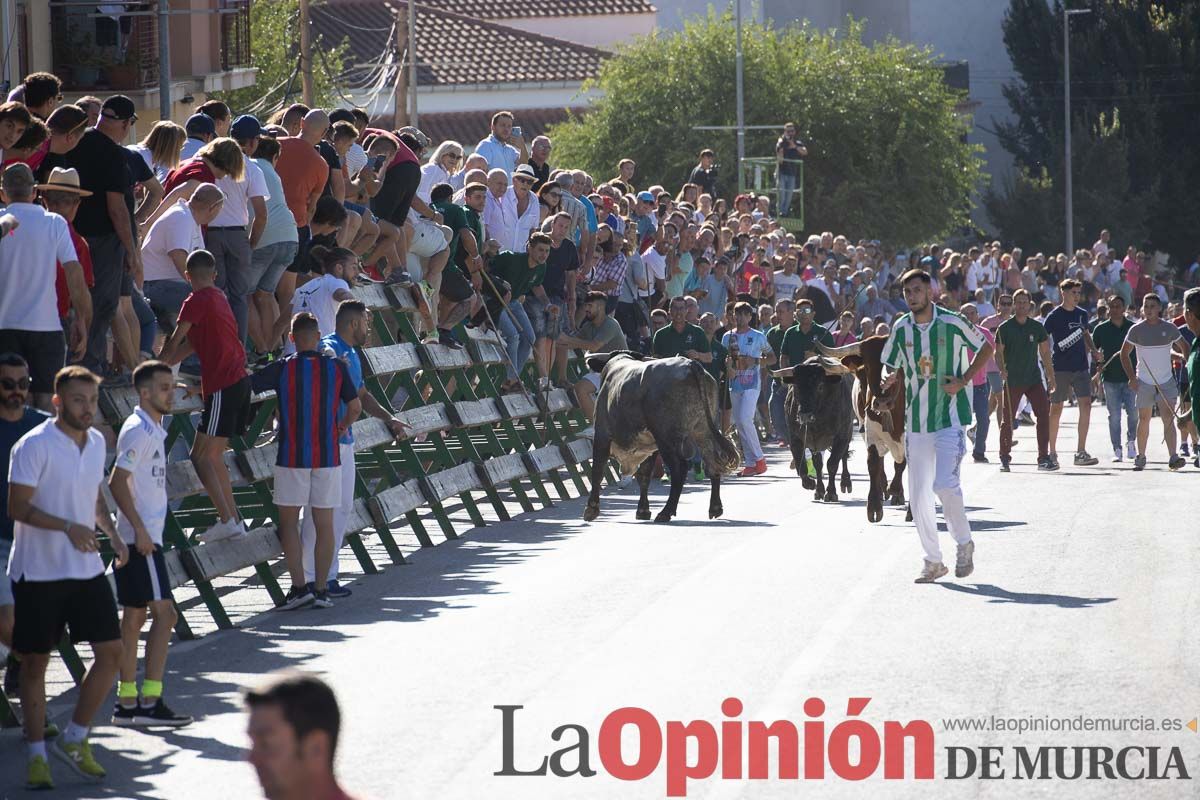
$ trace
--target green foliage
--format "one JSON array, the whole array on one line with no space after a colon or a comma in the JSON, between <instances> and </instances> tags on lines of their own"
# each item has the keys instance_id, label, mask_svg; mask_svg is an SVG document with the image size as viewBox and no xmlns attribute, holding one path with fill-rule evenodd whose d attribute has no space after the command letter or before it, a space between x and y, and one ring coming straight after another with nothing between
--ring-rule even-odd
<instances>
[{"instance_id":1,"label":"green foliage","mask_svg":"<svg viewBox=\"0 0 1200 800\"><path fill-rule=\"evenodd\" d=\"M1200 214L1200 195L1194 188L1200 177L1200 153L1195 146L1195 124L1200 96L1200 3L1184 0L1073 3L1072 7L1088 6L1092 13L1071 19L1072 119L1075 241L1079 247L1091 243L1101 228L1110 228L1119 242L1160 249L1189 259L1195 251L1194 222ZM1003 147L1014 155L1021 175L1001 190L988 193L984 202L1005 238L1025 244L1027 249L1060 249L1062 241L1064 193L1062 4L1041 0L1011 0L1004 24L1004 39L1019 80L1003 89L1016 120L997 127ZM1056 223L1049 225L1029 210L1032 186Z\"/></svg>"},{"instance_id":2,"label":"green foliage","mask_svg":"<svg viewBox=\"0 0 1200 800\"><path fill-rule=\"evenodd\" d=\"M299 0L257 0L251 6L251 61L258 70L255 86L212 94L214 98L226 102L235 113L253 113L265 120L272 111L301 100L301 79L297 67L299 60ZM314 33L312 42L314 103L323 107L335 105L340 97L334 81L344 70L348 45L345 41L332 45Z\"/></svg>"},{"instance_id":3,"label":"green foliage","mask_svg":"<svg viewBox=\"0 0 1200 800\"><path fill-rule=\"evenodd\" d=\"M965 222L970 209L967 199L983 180L977 148L964 143L965 123L954 111L960 96L944 84L941 71L928 51L890 41L870 46L862 42L862 25L851 20L844 31L822 33L803 25L778 30L752 22L743 24L746 125L775 125L794 120L809 151L805 166L805 221L811 230L832 230L908 243L938 236ZM552 128L556 163L578 165L604 180L615 174L617 160L628 156L639 164L634 183L641 187L659 183L673 190L685 181L702 148L716 151L720 168L719 192L728 198L737 189L735 133L693 130L694 126L735 124L735 27L731 16L710 13L708 18L687 24L681 33L651 35L624 48L606 62L592 88L604 93L585 115ZM746 156L773 156L778 130L746 132Z\"/></svg>"}]
</instances>

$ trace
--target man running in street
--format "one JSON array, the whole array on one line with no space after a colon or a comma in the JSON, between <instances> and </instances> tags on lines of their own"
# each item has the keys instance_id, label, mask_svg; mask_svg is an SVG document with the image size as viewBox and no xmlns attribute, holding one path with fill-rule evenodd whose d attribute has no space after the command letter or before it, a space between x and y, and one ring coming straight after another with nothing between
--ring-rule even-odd
<instances>
[{"instance_id":1,"label":"man running in street","mask_svg":"<svg viewBox=\"0 0 1200 800\"><path fill-rule=\"evenodd\" d=\"M1190 349L1177 327L1161 318L1162 307L1160 298L1155 293L1146 293L1142 303L1143 320L1131 327L1121 351L1121 362L1136 400L1139 416L1137 432L1137 455L1134 461L1134 470L1143 470L1146 465L1146 453L1152 412L1156 406L1163 424L1166 442L1170 455L1168 465L1171 470L1177 470L1186 465L1186 460L1177 454L1177 440L1174 419L1174 407L1180 393L1172 375L1171 362L1172 350L1178 350L1185 361L1190 356ZM1136 371L1131 359L1135 348L1137 353Z\"/></svg>"},{"instance_id":2,"label":"man running in street","mask_svg":"<svg viewBox=\"0 0 1200 800\"><path fill-rule=\"evenodd\" d=\"M917 268L904 274L900 280L910 312L897 320L883 348L882 361L896 370L885 382L884 391L903 376L906 395L906 448L912 513L925 554L924 566L915 583L930 583L947 574L939 546L935 500L940 501L949 531L957 544L955 577L963 578L972 574L974 546L960 485L960 465L966 450L965 428L970 425L972 400L965 390L993 355L993 347L982 334L962 317L932 304L930 274ZM976 352L967 365L964 348Z\"/></svg>"},{"instance_id":3,"label":"man running in street","mask_svg":"<svg viewBox=\"0 0 1200 800\"><path fill-rule=\"evenodd\" d=\"M1005 409L1001 421L1000 459L1002 472L1010 472L1013 427L1015 408L1022 397L1028 398L1036 417L1036 430L1038 449L1038 470L1055 471L1058 465L1049 458L1049 411L1047 387L1052 394L1055 388L1055 377L1048 335L1042 324L1029 316L1032 304L1030 294L1022 288L1014 293L1014 316L1000 325L996 332L996 361L999 368L1004 388L1002 403ZM1043 371L1038 370L1039 360ZM1042 372L1046 375L1044 386Z\"/></svg>"},{"instance_id":4,"label":"man running in street","mask_svg":"<svg viewBox=\"0 0 1200 800\"><path fill-rule=\"evenodd\" d=\"M1057 446L1059 426L1064 405L1073 391L1078 403L1077 448L1074 458L1074 466L1094 466L1099 460L1088 453L1086 447L1092 401L1091 384L1088 356L1097 352L1089 329L1090 314L1078 305L1081 298L1082 282L1069 278L1060 283L1062 303L1047 315L1044 326L1052 341L1052 357L1056 378L1056 387L1050 398L1051 403L1049 424L1050 458L1058 467Z\"/></svg>"}]
</instances>

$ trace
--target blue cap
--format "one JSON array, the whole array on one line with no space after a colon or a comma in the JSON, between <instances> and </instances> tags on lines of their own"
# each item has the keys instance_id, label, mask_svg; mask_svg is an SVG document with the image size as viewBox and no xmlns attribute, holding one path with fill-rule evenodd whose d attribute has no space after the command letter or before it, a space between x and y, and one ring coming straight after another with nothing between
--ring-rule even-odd
<instances>
[{"instance_id":1,"label":"blue cap","mask_svg":"<svg viewBox=\"0 0 1200 800\"><path fill-rule=\"evenodd\" d=\"M230 136L240 142L248 141L263 135L263 130L258 119L251 115L241 115L235 119L230 128Z\"/></svg>"},{"instance_id":2,"label":"blue cap","mask_svg":"<svg viewBox=\"0 0 1200 800\"><path fill-rule=\"evenodd\" d=\"M655 202L655 196L651 192L647 191L643 191L637 194L637 200L651 203Z\"/></svg>"},{"instance_id":3,"label":"blue cap","mask_svg":"<svg viewBox=\"0 0 1200 800\"><path fill-rule=\"evenodd\" d=\"M189 135L198 134L215 135L216 131L214 119L202 113L198 113L190 116L185 123L185 130Z\"/></svg>"}]
</instances>

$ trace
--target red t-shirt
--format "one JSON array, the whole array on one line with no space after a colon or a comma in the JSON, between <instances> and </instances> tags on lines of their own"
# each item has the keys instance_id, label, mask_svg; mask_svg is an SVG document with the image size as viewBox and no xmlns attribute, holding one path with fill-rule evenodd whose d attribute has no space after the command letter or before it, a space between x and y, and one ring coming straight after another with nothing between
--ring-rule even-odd
<instances>
[{"instance_id":1,"label":"red t-shirt","mask_svg":"<svg viewBox=\"0 0 1200 800\"><path fill-rule=\"evenodd\" d=\"M193 158L183 163L169 173L163 185L164 195L169 193L179 186L184 184L191 180L197 180L204 183L216 183L216 177L205 161L199 158Z\"/></svg>"},{"instance_id":2,"label":"red t-shirt","mask_svg":"<svg viewBox=\"0 0 1200 800\"><path fill-rule=\"evenodd\" d=\"M224 293L215 286L191 292L183 303L178 316L178 321L192 324L187 334L190 343L200 361L202 394L206 397L234 384L246 376L245 364L246 356L229 303Z\"/></svg>"},{"instance_id":3,"label":"red t-shirt","mask_svg":"<svg viewBox=\"0 0 1200 800\"><path fill-rule=\"evenodd\" d=\"M384 136L397 146L397 152L388 166L390 167L402 163L408 162L420 164L420 162L418 158L408 146L392 133L388 131L377 129L369 128L364 131L364 135L368 135L373 134L379 136Z\"/></svg>"},{"instance_id":4,"label":"red t-shirt","mask_svg":"<svg viewBox=\"0 0 1200 800\"><path fill-rule=\"evenodd\" d=\"M92 262L89 247L85 239L76 232L72 224L68 223L70 235L77 254L77 258L82 267L86 285L90 288L94 287L94 279ZM70 297L64 269L62 263L57 262L56 289L59 318L65 317L70 307Z\"/></svg>"}]
</instances>

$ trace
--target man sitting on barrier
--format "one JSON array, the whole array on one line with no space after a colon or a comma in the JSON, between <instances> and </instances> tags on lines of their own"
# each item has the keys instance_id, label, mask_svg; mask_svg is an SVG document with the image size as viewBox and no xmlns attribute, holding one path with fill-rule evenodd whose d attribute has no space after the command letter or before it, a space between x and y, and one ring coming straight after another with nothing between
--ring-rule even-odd
<instances>
[{"instance_id":1,"label":"man sitting on barrier","mask_svg":"<svg viewBox=\"0 0 1200 800\"><path fill-rule=\"evenodd\" d=\"M162 425L163 416L171 412L176 385L170 367L163 362L150 359L133 370L133 384L140 402L121 427L117 442L117 454L108 484L118 508L117 532L130 551L128 562L114 570L118 599L123 609L121 628L124 646L112 723L119 726L185 726L193 720L190 716L173 712L162 699L167 649L177 619L163 549L163 530L167 512L165 430ZM136 679L139 637L150 611L154 615L146 646L146 661L140 701Z\"/></svg>"},{"instance_id":2,"label":"man sitting on barrier","mask_svg":"<svg viewBox=\"0 0 1200 800\"><path fill-rule=\"evenodd\" d=\"M346 433L363 408L346 364L319 351L320 333L316 317L302 312L293 318L291 336L298 352L282 360L276 383L279 421L277 458L274 473L274 498L280 516L278 533L292 585L280 608L287 611L309 604L324 608L333 606L326 584L334 551L333 511L342 503L341 452L337 442ZM315 527L314 583L306 583L299 534L299 513L305 507L310 508Z\"/></svg>"},{"instance_id":3,"label":"man sitting on barrier","mask_svg":"<svg viewBox=\"0 0 1200 800\"><path fill-rule=\"evenodd\" d=\"M607 294L599 291L590 291L585 298L584 317L575 336L560 333L555 343L561 348L578 348L590 353L605 353L627 349L626 338L619 324L606 311ZM581 410L589 421L594 421L595 399L600 387L600 374L590 370L573 386Z\"/></svg>"},{"instance_id":4,"label":"man sitting on barrier","mask_svg":"<svg viewBox=\"0 0 1200 800\"><path fill-rule=\"evenodd\" d=\"M490 270L493 276L502 279L511 287L510 295L500 298L505 307L496 321L505 342L508 355L507 379L500 389L507 392L520 389L520 372L533 349L538 334L527 313L524 301L527 295L540 289L545 273L545 265L550 251L551 241L549 236L536 232L531 235L526 253L501 252L492 259ZM548 364L538 363L539 376L547 376ZM541 331L544 336L546 320L541 318ZM489 288L495 294L492 283Z\"/></svg>"},{"instance_id":5,"label":"man sitting on barrier","mask_svg":"<svg viewBox=\"0 0 1200 800\"><path fill-rule=\"evenodd\" d=\"M452 232L449 248L450 258L442 274L438 314L438 342L459 350L463 345L453 336L452 329L466 317L478 311L481 300L476 291L483 282L478 274L483 268L481 254L483 243L483 230L479 215L482 210L486 194L486 186L478 183L468 185L465 190L464 206L452 202L453 189L449 184L441 183L434 186L431 192L431 207L441 213L445 224Z\"/></svg>"}]
</instances>

